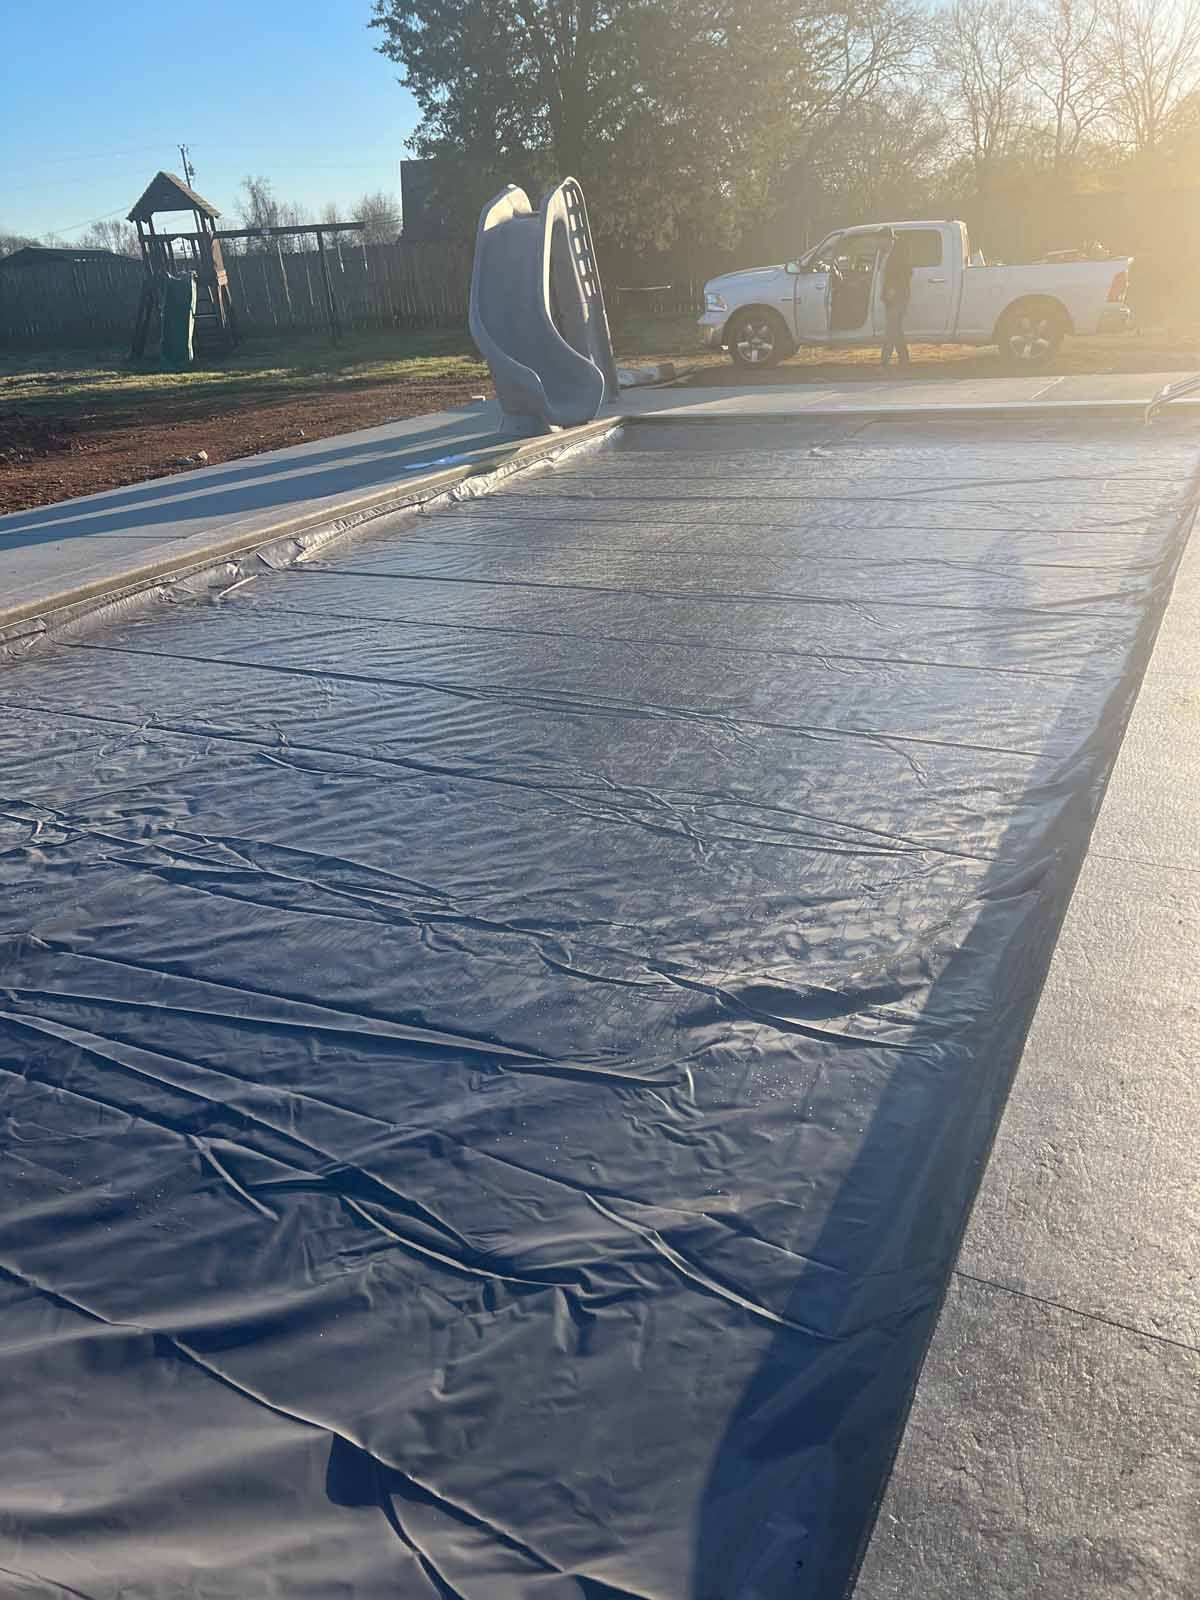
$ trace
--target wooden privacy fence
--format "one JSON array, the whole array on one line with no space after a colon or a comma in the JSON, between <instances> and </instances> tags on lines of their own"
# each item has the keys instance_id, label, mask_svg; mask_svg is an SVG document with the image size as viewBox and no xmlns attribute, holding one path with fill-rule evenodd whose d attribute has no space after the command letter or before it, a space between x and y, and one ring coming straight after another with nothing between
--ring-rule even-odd
<instances>
[{"instance_id":1,"label":"wooden privacy fence","mask_svg":"<svg viewBox=\"0 0 1200 1600\"><path fill-rule=\"evenodd\" d=\"M702 276L693 276L689 268L681 268L672 273L670 268L660 269L661 276L657 277L638 271L616 274L611 271L605 272L602 259L601 266L606 304L610 319L614 322L628 320L631 316L692 313L703 309L704 285L708 278L715 275L715 270Z\"/></svg>"},{"instance_id":2,"label":"wooden privacy fence","mask_svg":"<svg viewBox=\"0 0 1200 1600\"><path fill-rule=\"evenodd\" d=\"M344 243L327 243L326 250L339 319L344 328L463 326L467 319L471 270L471 246L445 240L365 246L348 236ZM287 252L276 251L226 257L232 297L242 331L254 333L294 330L323 330L328 324L318 252Z\"/></svg>"},{"instance_id":3,"label":"wooden privacy fence","mask_svg":"<svg viewBox=\"0 0 1200 1600\"><path fill-rule=\"evenodd\" d=\"M326 246L340 322L344 328L463 326L467 321L472 249L467 243L433 241L364 246L350 235L344 243ZM0 340L52 342L125 340L132 334L142 280L141 263L113 258L112 262L46 263L0 271ZM272 249L250 255L226 257L230 287L241 331L251 334L327 329L328 319L318 254L314 251L289 253Z\"/></svg>"},{"instance_id":4,"label":"wooden privacy fence","mask_svg":"<svg viewBox=\"0 0 1200 1600\"><path fill-rule=\"evenodd\" d=\"M0 269L0 339L43 343L127 339L133 327L144 273L140 262L114 256L111 260L57 261Z\"/></svg>"},{"instance_id":5,"label":"wooden privacy fence","mask_svg":"<svg viewBox=\"0 0 1200 1600\"><path fill-rule=\"evenodd\" d=\"M344 327L462 327L467 323L473 250L470 243L447 240L365 246L349 235L338 244L328 240L326 248L340 324ZM242 331L323 330L328 326L318 253L275 251L225 257L232 296ZM611 314L621 285L666 284L648 307L642 295L628 296L629 306L667 312L691 311L702 306L704 277L688 264L605 263L602 255L600 269Z\"/></svg>"}]
</instances>

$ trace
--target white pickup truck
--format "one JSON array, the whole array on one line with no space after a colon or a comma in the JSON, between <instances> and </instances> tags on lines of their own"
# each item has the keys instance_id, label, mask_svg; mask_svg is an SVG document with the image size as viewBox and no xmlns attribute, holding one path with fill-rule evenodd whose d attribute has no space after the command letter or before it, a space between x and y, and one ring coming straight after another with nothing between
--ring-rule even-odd
<instances>
[{"instance_id":1,"label":"white pickup truck","mask_svg":"<svg viewBox=\"0 0 1200 1600\"><path fill-rule=\"evenodd\" d=\"M771 367L801 346L849 347L881 344L884 326L881 267L887 251L888 228L906 237L913 266L910 304L904 322L906 337L916 343L998 344L1003 357L1017 366L1033 366L1052 357L1065 335L1123 330L1131 316L1124 302L1130 260L1084 260L1009 266L973 265L966 226L958 221L916 221L854 227L831 234L796 262L726 274L705 285L705 312L700 321L707 346L726 348L736 364Z\"/></svg>"}]
</instances>

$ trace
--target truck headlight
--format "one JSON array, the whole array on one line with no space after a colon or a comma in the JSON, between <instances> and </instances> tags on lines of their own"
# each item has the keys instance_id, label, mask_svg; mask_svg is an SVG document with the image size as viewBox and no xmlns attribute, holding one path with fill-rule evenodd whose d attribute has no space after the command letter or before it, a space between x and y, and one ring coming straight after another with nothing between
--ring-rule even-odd
<instances>
[{"instance_id":1,"label":"truck headlight","mask_svg":"<svg viewBox=\"0 0 1200 1600\"><path fill-rule=\"evenodd\" d=\"M722 313L727 310L727 303L722 295L709 292L705 292L705 311Z\"/></svg>"}]
</instances>

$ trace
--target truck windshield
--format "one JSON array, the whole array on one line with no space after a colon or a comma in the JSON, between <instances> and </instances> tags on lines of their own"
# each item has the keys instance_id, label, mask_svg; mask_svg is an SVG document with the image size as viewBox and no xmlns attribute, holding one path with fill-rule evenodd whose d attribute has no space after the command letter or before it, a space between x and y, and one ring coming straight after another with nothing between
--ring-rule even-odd
<instances>
[{"instance_id":1,"label":"truck windshield","mask_svg":"<svg viewBox=\"0 0 1200 1600\"><path fill-rule=\"evenodd\" d=\"M799 264L802 269L808 269L815 263L832 255L832 246L843 236L840 230L829 235L800 258Z\"/></svg>"}]
</instances>

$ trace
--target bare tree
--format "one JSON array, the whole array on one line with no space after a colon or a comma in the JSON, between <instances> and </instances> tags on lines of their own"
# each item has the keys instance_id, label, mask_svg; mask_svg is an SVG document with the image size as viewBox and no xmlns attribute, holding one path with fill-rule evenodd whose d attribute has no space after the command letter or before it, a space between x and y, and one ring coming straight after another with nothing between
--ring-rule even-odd
<instances>
[{"instance_id":1,"label":"bare tree","mask_svg":"<svg viewBox=\"0 0 1200 1600\"><path fill-rule=\"evenodd\" d=\"M1098 57L1111 78L1113 114L1124 143L1137 154L1159 147L1175 114L1200 81L1200 0L1103 0L1102 22L1097 35Z\"/></svg>"},{"instance_id":2,"label":"bare tree","mask_svg":"<svg viewBox=\"0 0 1200 1600\"><path fill-rule=\"evenodd\" d=\"M247 176L242 183L243 196L239 207L243 226L248 229L260 230L283 225L281 221L281 204L275 197L271 181L264 177Z\"/></svg>"},{"instance_id":3,"label":"bare tree","mask_svg":"<svg viewBox=\"0 0 1200 1600\"><path fill-rule=\"evenodd\" d=\"M9 255L22 248L41 245L43 241L35 237L9 234L0 229L0 258Z\"/></svg>"},{"instance_id":4,"label":"bare tree","mask_svg":"<svg viewBox=\"0 0 1200 1600\"><path fill-rule=\"evenodd\" d=\"M803 65L792 110L793 124L801 117L826 139L843 119L888 90L910 80L928 23L906 0L843 0L835 5L793 6L791 29Z\"/></svg>"},{"instance_id":5,"label":"bare tree","mask_svg":"<svg viewBox=\"0 0 1200 1600\"><path fill-rule=\"evenodd\" d=\"M362 237L367 244L394 243L400 231L401 221L399 207L394 197L384 190L363 194L353 207L352 218L366 222L366 227Z\"/></svg>"},{"instance_id":6,"label":"bare tree","mask_svg":"<svg viewBox=\"0 0 1200 1600\"><path fill-rule=\"evenodd\" d=\"M960 130L979 189L987 190L998 167L1018 153L1028 141L1033 117L1027 70L1033 54L1030 8L1020 0L957 0L941 14L936 60L944 76L951 115Z\"/></svg>"},{"instance_id":7,"label":"bare tree","mask_svg":"<svg viewBox=\"0 0 1200 1600\"><path fill-rule=\"evenodd\" d=\"M136 230L130 223L118 220L107 220L93 224L80 238L79 243L86 248L107 250L117 254L136 258L141 255Z\"/></svg>"},{"instance_id":8,"label":"bare tree","mask_svg":"<svg viewBox=\"0 0 1200 1600\"><path fill-rule=\"evenodd\" d=\"M775 201L791 211L797 222L796 241L807 240L814 220L825 212L829 195L838 185L829 176L852 146L860 154L869 128L874 128L873 110L886 100L897 117L912 106L903 96L919 74L928 35L928 18L905 0L837 0L832 4L800 0L783 0L756 28L731 29L727 42L728 64L720 67L721 74L736 82L750 75L738 69L739 53L758 54L787 63L777 95L781 114L763 119L769 135L762 141L764 166L776 166Z\"/></svg>"},{"instance_id":9,"label":"bare tree","mask_svg":"<svg viewBox=\"0 0 1200 1600\"><path fill-rule=\"evenodd\" d=\"M1052 167L1063 174L1076 164L1086 142L1109 117L1113 96L1112 72L1100 47L1103 21L1102 0L1042 0L1031 12L1030 27L1033 50L1027 78L1046 119L1045 131Z\"/></svg>"},{"instance_id":10,"label":"bare tree","mask_svg":"<svg viewBox=\"0 0 1200 1600\"><path fill-rule=\"evenodd\" d=\"M898 91L884 98L868 100L840 119L838 137L817 153L812 174L819 184L822 214L831 225L868 218L920 214L938 187L947 151L947 130L940 109L918 90Z\"/></svg>"},{"instance_id":11,"label":"bare tree","mask_svg":"<svg viewBox=\"0 0 1200 1600\"><path fill-rule=\"evenodd\" d=\"M239 208L244 228L264 231L263 241L246 241L247 253L263 250L288 253L303 248L303 237L271 238L265 234L265 230L283 227L299 227L310 220L302 207L294 203L282 201L276 198L271 181L264 177L246 177L242 182L243 196Z\"/></svg>"}]
</instances>

